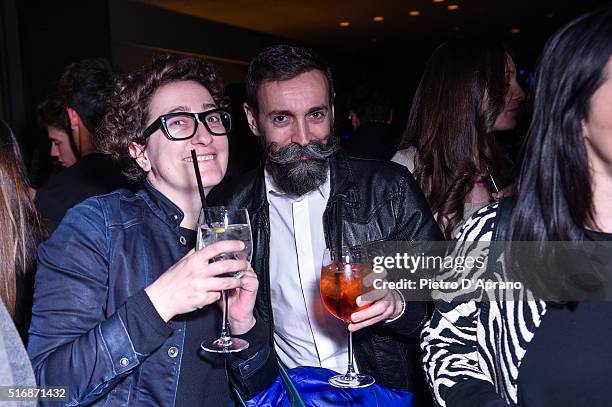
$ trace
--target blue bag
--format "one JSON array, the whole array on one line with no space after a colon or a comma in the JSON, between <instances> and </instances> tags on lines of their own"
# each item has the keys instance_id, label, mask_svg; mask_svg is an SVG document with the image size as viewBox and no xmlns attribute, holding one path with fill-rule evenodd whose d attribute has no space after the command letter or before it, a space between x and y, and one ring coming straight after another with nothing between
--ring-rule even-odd
<instances>
[{"instance_id":1,"label":"blue bag","mask_svg":"<svg viewBox=\"0 0 612 407\"><path fill-rule=\"evenodd\" d=\"M244 402L244 406L251 407L366 407L374 406L381 407L394 407L398 406L412 407L412 394L407 391L397 391L389 389L377 384L362 389L341 389L333 387L327 382L328 378L336 374L333 370L313 367L298 367L287 371L281 366L279 376L269 388L252 399Z\"/></svg>"}]
</instances>

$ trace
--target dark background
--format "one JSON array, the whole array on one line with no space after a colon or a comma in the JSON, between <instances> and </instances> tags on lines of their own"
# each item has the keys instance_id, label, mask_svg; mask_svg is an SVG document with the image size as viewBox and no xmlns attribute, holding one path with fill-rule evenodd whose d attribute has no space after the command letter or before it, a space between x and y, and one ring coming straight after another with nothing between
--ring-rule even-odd
<instances>
[{"instance_id":1,"label":"dark background","mask_svg":"<svg viewBox=\"0 0 612 407\"><path fill-rule=\"evenodd\" d=\"M431 0L417 0L408 5L399 1L328 1L324 0L294 1L211 0L207 1L130 0L46 1L2 0L0 7L0 117L10 124L23 147L27 167L34 185L39 186L54 169L49 156L49 144L43 131L35 126L35 107L53 86L67 64L89 57L107 57L123 72L145 65L154 54L165 52L204 56L216 64L224 77L235 106L234 113L239 121L243 78L249 60L265 46L280 43L297 43L312 46L330 61L335 77L337 132L348 130L345 105L347 94L352 87L364 81L378 81L390 91L394 106L394 123L399 132L404 125L413 93L425 63L434 48L448 38L467 35L480 35L505 41L515 53L522 83L529 92L534 66L546 40L560 26L581 13L611 3L599 0L566 1L536 0L470 0L436 3ZM240 125L230 141L232 162L238 172L252 164L257 142ZM384 23L374 23L371 19L378 14L385 17ZM422 13L417 17L409 17L408 10L417 9ZM351 27L339 28L338 21L349 20ZM449 4L457 4L459 9L452 12L446 9ZM511 33L512 28L521 29L518 33Z\"/></svg>"}]
</instances>

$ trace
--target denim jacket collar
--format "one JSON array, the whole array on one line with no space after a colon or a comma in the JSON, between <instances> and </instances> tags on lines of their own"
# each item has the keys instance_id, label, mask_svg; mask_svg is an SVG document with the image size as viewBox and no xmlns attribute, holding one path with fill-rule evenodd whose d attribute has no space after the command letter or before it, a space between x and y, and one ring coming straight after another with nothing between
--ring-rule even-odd
<instances>
[{"instance_id":1,"label":"denim jacket collar","mask_svg":"<svg viewBox=\"0 0 612 407\"><path fill-rule=\"evenodd\" d=\"M184 214L182 210L168 198L159 191L151 184L149 180L145 180L144 189L148 198L149 204L153 212L162 219L169 223L173 228L178 229L184 217Z\"/></svg>"}]
</instances>

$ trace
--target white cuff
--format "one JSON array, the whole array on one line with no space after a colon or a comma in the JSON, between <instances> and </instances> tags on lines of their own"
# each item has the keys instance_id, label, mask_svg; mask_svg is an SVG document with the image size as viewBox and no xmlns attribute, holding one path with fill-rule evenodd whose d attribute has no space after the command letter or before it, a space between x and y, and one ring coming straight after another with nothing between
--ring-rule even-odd
<instances>
[{"instance_id":1,"label":"white cuff","mask_svg":"<svg viewBox=\"0 0 612 407\"><path fill-rule=\"evenodd\" d=\"M395 317L391 319L386 320L385 323L390 323L395 321L402 317L406 309L406 302L405 298L401 292L401 291L397 290L393 290L396 292L400 295L402 302L402 309L400 313Z\"/></svg>"}]
</instances>

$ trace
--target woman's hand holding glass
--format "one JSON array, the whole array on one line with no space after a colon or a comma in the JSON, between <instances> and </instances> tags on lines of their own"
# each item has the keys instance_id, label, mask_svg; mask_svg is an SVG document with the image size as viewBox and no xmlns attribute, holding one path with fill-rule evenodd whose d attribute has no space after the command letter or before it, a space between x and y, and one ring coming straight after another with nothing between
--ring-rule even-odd
<instances>
[{"instance_id":1,"label":"woman's hand holding glass","mask_svg":"<svg viewBox=\"0 0 612 407\"><path fill-rule=\"evenodd\" d=\"M228 308L227 321L230 326L230 331L235 335L240 335L249 331L255 324L255 319L253 313L258 287L258 280L256 275L250 265L239 279L233 278L241 281L240 286L235 289L226 289L228 304ZM224 305L221 299L219 303L222 310Z\"/></svg>"},{"instance_id":2,"label":"woman's hand holding glass","mask_svg":"<svg viewBox=\"0 0 612 407\"><path fill-rule=\"evenodd\" d=\"M192 250L145 289L148 296L163 320L167 322L175 316L191 312L220 300L222 290L231 290L245 286L244 290L238 290L238 298L234 303L231 299L228 305L231 310L230 324L236 324L237 332L253 320L251 306L250 317L247 309L250 303L254 303L254 298L257 288L257 283L252 281L254 274L248 261L229 259L209 263L209 261L225 253L237 252L244 249L244 242L236 240L226 240L217 242L197 251ZM242 278L229 277L227 273L232 274L246 270L244 277L250 276L244 282Z\"/></svg>"},{"instance_id":3,"label":"woman's hand holding glass","mask_svg":"<svg viewBox=\"0 0 612 407\"><path fill-rule=\"evenodd\" d=\"M221 294L222 326L219 338L211 342L202 342L201 347L204 351L216 353L229 353L241 351L249 347L249 343L244 339L231 337L232 330L235 334L245 333L256 323L252 313L258 285L252 269L245 268L237 273L231 273L232 277L239 279L248 277L241 290L232 290L228 295L228 289L222 290ZM212 260L219 261L225 259L237 259L250 260L252 255L252 237L249 217L247 209L234 209L222 207L207 207L202 209L198 221L198 228L196 249L203 249L216 242L228 240L238 240L245 244L242 250L229 251Z\"/></svg>"}]
</instances>

